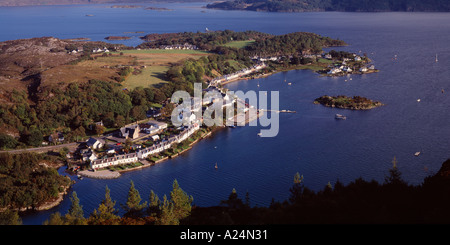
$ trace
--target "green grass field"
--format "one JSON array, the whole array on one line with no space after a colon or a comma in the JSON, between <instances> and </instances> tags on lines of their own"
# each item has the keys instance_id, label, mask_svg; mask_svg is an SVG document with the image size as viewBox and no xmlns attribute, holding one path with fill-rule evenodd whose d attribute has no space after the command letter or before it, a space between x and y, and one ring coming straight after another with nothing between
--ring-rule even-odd
<instances>
[{"instance_id":1,"label":"green grass field","mask_svg":"<svg viewBox=\"0 0 450 245\"><path fill-rule=\"evenodd\" d=\"M189 58L197 59L204 56L208 56L210 53L205 51L197 50L175 50L153 49L144 49L140 50L126 50L120 51L124 54L117 57L130 57L134 58L134 62L141 66L147 66L141 69L142 73L135 75L130 75L123 84L127 88L131 90L137 87L147 87L167 83L165 79L165 74L171 65L185 59L191 59ZM115 55L120 54L120 52L116 52Z\"/></svg>"},{"instance_id":2,"label":"green grass field","mask_svg":"<svg viewBox=\"0 0 450 245\"><path fill-rule=\"evenodd\" d=\"M331 64L334 62L331 60L326 59L322 58L319 58L318 62L320 63Z\"/></svg>"},{"instance_id":3,"label":"green grass field","mask_svg":"<svg viewBox=\"0 0 450 245\"><path fill-rule=\"evenodd\" d=\"M141 73L137 75L130 75L123 84L127 89L131 90L137 87L147 87L160 84L167 83L164 79L165 74L169 68L168 66L151 66L143 69L142 68L142 73Z\"/></svg>"},{"instance_id":4,"label":"green grass field","mask_svg":"<svg viewBox=\"0 0 450 245\"><path fill-rule=\"evenodd\" d=\"M234 48L243 48L249 45L250 45L256 41L252 40L249 40L251 41L232 41L228 43L227 43L223 46Z\"/></svg>"}]
</instances>

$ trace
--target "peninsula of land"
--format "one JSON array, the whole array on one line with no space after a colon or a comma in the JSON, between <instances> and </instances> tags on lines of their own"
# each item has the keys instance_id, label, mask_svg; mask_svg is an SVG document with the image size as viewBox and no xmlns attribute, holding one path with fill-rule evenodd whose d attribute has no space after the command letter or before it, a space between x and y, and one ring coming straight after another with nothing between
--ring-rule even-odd
<instances>
[{"instance_id":1,"label":"peninsula of land","mask_svg":"<svg viewBox=\"0 0 450 245\"><path fill-rule=\"evenodd\" d=\"M211 3L205 6L206 8L226 10L242 10L251 11L274 12L319 12L328 11L351 12L391 12L395 11L400 12L446 12L450 11L450 2L443 0L389 0L367 1L339 0L319 0L315 1L301 0L230 0Z\"/></svg>"},{"instance_id":2,"label":"peninsula of land","mask_svg":"<svg viewBox=\"0 0 450 245\"><path fill-rule=\"evenodd\" d=\"M222 86L226 83L263 76L276 72L297 69L309 69L324 73L338 67L343 74L360 67L367 66L371 60L364 55L337 51L323 52L324 48L348 45L343 41L305 32L276 35L252 31L239 32L206 30L205 32L188 33L149 34L143 37L144 43L134 48L115 43L80 40L65 40L49 37L15 40L0 42L0 142L6 162L14 161L12 155L27 157L24 152L46 152L30 159L48 159L55 155L72 171L86 177L115 178L121 172L148 167L187 151L198 141L220 127L208 127L202 124L202 118L189 117L192 126L176 127L171 120L171 114L178 104L169 101L175 91L184 90L192 95L194 84L201 83L205 92L214 91L223 96L223 109L244 103L242 110L236 110L234 118L223 118L224 126L241 114L245 115L245 124L258 118L263 112L235 97L230 96ZM10 175L11 179L9 189L17 191L8 194L20 193L16 200L6 204L2 208L39 209L51 203L57 203L67 188L68 182L49 167L42 170L42 177L47 178L49 170L55 181L41 190L47 193L28 197L23 179L36 179L36 171L21 172L18 176L12 174L10 166L6 166L0 176ZM206 110L215 101L203 101L197 104L193 96L192 112ZM30 189L40 188L31 180L26 183ZM21 198L30 198L30 202L20 202ZM38 168L31 166L31 170Z\"/></svg>"},{"instance_id":3,"label":"peninsula of land","mask_svg":"<svg viewBox=\"0 0 450 245\"><path fill-rule=\"evenodd\" d=\"M374 101L363 97L358 96L350 97L342 95L338 96L330 96L324 95L314 101L315 104L321 104L328 107L345 109L360 110L366 110L375 108L383 105L382 103L378 101Z\"/></svg>"}]
</instances>

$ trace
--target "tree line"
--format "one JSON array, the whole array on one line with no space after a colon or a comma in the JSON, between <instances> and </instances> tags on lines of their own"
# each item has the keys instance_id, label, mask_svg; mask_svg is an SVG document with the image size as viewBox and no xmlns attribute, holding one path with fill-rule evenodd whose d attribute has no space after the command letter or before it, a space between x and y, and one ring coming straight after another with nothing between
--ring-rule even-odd
<instances>
[{"instance_id":1,"label":"tree line","mask_svg":"<svg viewBox=\"0 0 450 245\"><path fill-rule=\"evenodd\" d=\"M363 0L365 1L357 0L280 0L235 0L229 1L208 4L206 7L211 8L229 10L243 10L256 11L279 12L301 12L324 11L364 12L379 12L388 11L411 12L420 12L424 11L429 12L446 12L450 11L450 3L445 0Z\"/></svg>"},{"instance_id":2,"label":"tree line","mask_svg":"<svg viewBox=\"0 0 450 245\"><path fill-rule=\"evenodd\" d=\"M49 219L44 222L44 225L179 225L181 220L189 216L192 208L193 197L189 195L181 189L177 181L175 179L172 186L173 188L168 198L165 194L161 200L152 190L151 192L148 201L143 201L138 191L135 187L133 181L131 181L126 203L120 204L120 208L125 212L122 217L118 215L119 210L116 206L116 201L112 200L108 186L105 187L105 197L94 211L86 217L79 199L75 191L70 198L71 204L66 214L62 215L58 212L51 215Z\"/></svg>"},{"instance_id":3,"label":"tree line","mask_svg":"<svg viewBox=\"0 0 450 245\"><path fill-rule=\"evenodd\" d=\"M333 185L329 183L325 185L323 189L316 192L306 187L307 178L297 172L294 176L292 185L289 189L289 197L283 201L272 201L268 207L251 206L251 195L247 192L242 199L234 188L228 198L220 202L217 206L205 207L193 206L193 198L180 188L178 183L175 179L169 197L165 196L161 200L152 190L147 201L144 202L131 180L126 203L119 205L124 212L123 216L117 215L120 209L116 208L116 201L111 200L109 187L105 187L105 197L94 211L88 215L84 213L81 203L74 191L71 196L71 206L66 214L55 213L43 224L52 225L127 225L135 224L144 225L257 225L280 224L423 224L427 223L440 224L448 223L450 212L448 208L450 204L450 159L442 164L441 168L436 174L426 177L421 185L411 185L402 179L400 171L395 164L389 171L382 183L374 180L369 181L359 178L345 185L338 180ZM8 211L0 213L0 224L20 224L20 219L16 211Z\"/></svg>"}]
</instances>

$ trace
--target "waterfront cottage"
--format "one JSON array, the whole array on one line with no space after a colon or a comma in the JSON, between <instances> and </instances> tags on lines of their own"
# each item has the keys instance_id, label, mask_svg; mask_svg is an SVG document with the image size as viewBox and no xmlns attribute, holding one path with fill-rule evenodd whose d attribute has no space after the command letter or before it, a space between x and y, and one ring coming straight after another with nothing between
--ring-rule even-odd
<instances>
[{"instance_id":1,"label":"waterfront cottage","mask_svg":"<svg viewBox=\"0 0 450 245\"><path fill-rule=\"evenodd\" d=\"M93 160L90 165L92 169L96 170L101 168L105 168L105 167L136 162L140 159L144 159L151 155L158 153L171 148L174 143L179 143L187 139L199 129L200 125L196 123L186 128L178 135L173 136L169 138L169 139L159 143L143 149L139 149L134 153L122 155L101 159Z\"/></svg>"}]
</instances>

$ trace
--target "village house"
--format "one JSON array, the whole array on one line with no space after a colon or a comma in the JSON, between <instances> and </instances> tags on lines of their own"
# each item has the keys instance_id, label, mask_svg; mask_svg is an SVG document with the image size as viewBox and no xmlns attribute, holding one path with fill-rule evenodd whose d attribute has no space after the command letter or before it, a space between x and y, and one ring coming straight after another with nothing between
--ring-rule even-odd
<instances>
[{"instance_id":1,"label":"village house","mask_svg":"<svg viewBox=\"0 0 450 245\"><path fill-rule=\"evenodd\" d=\"M144 123L145 124L140 124L139 126L141 130L141 132L148 134L154 134L160 131L160 129L156 127L155 126L150 124Z\"/></svg>"},{"instance_id":2,"label":"village house","mask_svg":"<svg viewBox=\"0 0 450 245\"><path fill-rule=\"evenodd\" d=\"M327 54L329 53L325 54L324 53L323 58L331 60L332 58L331 54Z\"/></svg>"},{"instance_id":3,"label":"village house","mask_svg":"<svg viewBox=\"0 0 450 245\"><path fill-rule=\"evenodd\" d=\"M131 154L126 154L100 159L95 160L90 163L91 168L95 170L106 167L111 166L122 164L133 163L138 161L138 158L136 153L129 153Z\"/></svg>"},{"instance_id":4,"label":"village house","mask_svg":"<svg viewBox=\"0 0 450 245\"><path fill-rule=\"evenodd\" d=\"M147 118L153 117L153 118L157 117L161 115L161 109L155 108L153 108L153 107L149 109L146 113Z\"/></svg>"},{"instance_id":5,"label":"village house","mask_svg":"<svg viewBox=\"0 0 450 245\"><path fill-rule=\"evenodd\" d=\"M151 120L147 122L147 124L152 125L157 128L161 130L166 129L168 126L168 124L163 122L160 122L155 120Z\"/></svg>"},{"instance_id":6,"label":"village house","mask_svg":"<svg viewBox=\"0 0 450 245\"><path fill-rule=\"evenodd\" d=\"M120 128L119 135L121 137L127 139L135 139L139 137L140 128L138 124L135 124L133 125Z\"/></svg>"},{"instance_id":7,"label":"village house","mask_svg":"<svg viewBox=\"0 0 450 245\"><path fill-rule=\"evenodd\" d=\"M327 74L334 74L342 72L341 69L337 68L331 68L330 71L327 72Z\"/></svg>"},{"instance_id":8,"label":"village house","mask_svg":"<svg viewBox=\"0 0 450 245\"><path fill-rule=\"evenodd\" d=\"M86 141L86 144L89 148L94 149L100 149L105 145L105 141L104 140L91 137Z\"/></svg>"},{"instance_id":9,"label":"village house","mask_svg":"<svg viewBox=\"0 0 450 245\"><path fill-rule=\"evenodd\" d=\"M49 142L54 144L61 143L64 141L64 137L63 133L59 132L58 132L51 134L48 138L48 140Z\"/></svg>"},{"instance_id":10,"label":"village house","mask_svg":"<svg viewBox=\"0 0 450 245\"><path fill-rule=\"evenodd\" d=\"M98 121L100 122L94 122L94 123L89 125L88 128L91 130L93 130L97 127L95 126L100 126L104 127L104 125L102 121Z\"/></svg>"},{"instance_id":11,"label":"village house","mask_svg":"<svg viewBox=\"0 0 450 245\"><path fill-rule=\"evenodd\" d=\"M172 45L166 45L160 46L160 49L173 50L171 49L184 50L197 50L198 48L197 46L189 44L190 43L186 43L182 45L178 44Z\"/></svg>"},{"instance_id":12,"label":"village house","mask_svg":"<svg viewBox=\"0 0 450 245\"><path fill-rule=\"evenodd\" d=\"M81 160L84 162L91 162L97 159L97 156L93 150L89 148L84 148L86 149L81 149L80 152Z\"/></svg>"}]
</instances>

